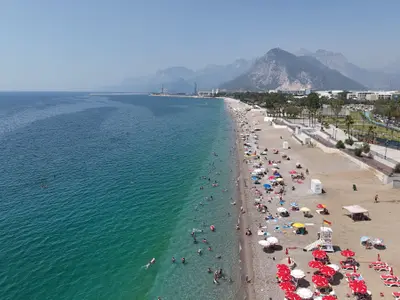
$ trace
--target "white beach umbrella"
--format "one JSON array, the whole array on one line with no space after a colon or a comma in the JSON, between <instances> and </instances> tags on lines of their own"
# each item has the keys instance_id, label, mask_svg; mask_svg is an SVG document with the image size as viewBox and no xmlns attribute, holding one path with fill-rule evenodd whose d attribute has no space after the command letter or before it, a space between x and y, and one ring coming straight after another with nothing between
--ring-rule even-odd
<instances>
[{"instance_id":1,"label":"white beach umbrella","mask_svg":"<svg viewBox=\"0 0 400 300\"><path fill-rule=\"evenodd\" d=\"M277 167L279 165L275 163L271 164L275 167Z\"/></svg>"},{"instance_id":2,"label":"white beach umbrella","mask_svg":"<svg viewBox=\"0 0 400 300\"><path fill-rule=\"evenodd\" d=\"M273 236L269 237L268 236L267 241L272 245L277 245L279 242L277 238Z\"/></svg>"},{"instance_id":3,"label":"white beach umbrella","mask_svg":"<svg viewBox=\"0 0 400 300\"><path fill-rule=\"evenodd\" d=\"M340 267L338 265L334 264L329 264L326 266L330 267L336 271L336 272L339 271Z\"/></svg>"},{"instance_id":4,"label":"white beach umbrella","mask_svg":"<svg viewBox=\"0 0 400 300\"><path fill-rule=\"evenodd\" d=\"M302 212L310 212L311 210L310 209L306 207L303 207L299 210Z\"/></svg>"},{"instance_id":5,"label":"white beach umbrella","mask_svg":"<svg viewBox=\"0 0 400 300\"><path fill-rule=\"evenodd\" d=\"M313 293L310 289L306 288L300 288L298 289L297 289L296 293L303 299L309 299L313 297Z\"/></svg>"},{"instance_id":6,"label":"white beach umbrella","mask_svg":"<svg viewBox=\"0 0 400 300\"><path fill-rule=\"evenodd\" d=\"M287 211L287 209L283 207L278 207L277 210L277 212L282 213L288 212Z\"/></svg>"},{"instance_id":7,"label":"white beach umbrella","mask_svg":"<svg viewBox=\"0 0 400 300\"><path fill-rule=\"evenodd\" d=\"M305 275L304 271L303 271L299 269L293 269L295 270L291 271L291 276L297 279L300 279L305 277Z\"/></svg>"},{"instance_id":8,"label":"white beach umbrella","mask_svg":"<svg viewBox=\"0 0 400 300\"><path fill-rule=\"evenodd\" d=\"M271 245L271 243L266 240L261 240L257 242L263 247L270 247Z\"/></svg>"}]
</instances>

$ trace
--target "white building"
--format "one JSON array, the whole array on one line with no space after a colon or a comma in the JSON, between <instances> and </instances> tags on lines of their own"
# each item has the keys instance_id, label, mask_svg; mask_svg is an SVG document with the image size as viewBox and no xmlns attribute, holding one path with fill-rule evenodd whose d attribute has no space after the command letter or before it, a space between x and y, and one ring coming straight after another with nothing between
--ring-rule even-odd
<instances>
[{"instance_id":1,"label":"white building","mask_svg":"<svg viewBox=\"0 0 400 300\"><path fill-rule=\"evenodd\" d=\"M386 100L390 100L395 92L391 91L353 91L348 94L347 95L347 99L357 100L362 101L367 101Z\"/></svg>"}]
</instances>

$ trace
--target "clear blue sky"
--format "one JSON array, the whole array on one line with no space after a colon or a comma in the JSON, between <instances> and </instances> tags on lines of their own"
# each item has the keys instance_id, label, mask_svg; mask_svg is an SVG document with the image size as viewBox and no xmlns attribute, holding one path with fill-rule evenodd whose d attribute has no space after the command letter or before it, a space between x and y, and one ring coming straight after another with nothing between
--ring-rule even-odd
<instances>
[{"instance_id":1,"label":"clear blue sky","mask_svg":"<svg viewBox=\"0 0 400 300\"><path fill-rule=\"evenodd\" d=\"M353 62L366 66L376 66L399 58L400 0L335 0L329 1L317 0L116 0L3 0L0 4L0 34L2 41L0 48L0 90L52 90L93 89L104 86L116 85L125 78L150 73L161 68L179 65L197 69L207 64L228 64L237 58L252 58L263 54L273 47L279 47L293 52L301 48L315 50L320 48L342 52Z\"/></svg>"}]
</instances>

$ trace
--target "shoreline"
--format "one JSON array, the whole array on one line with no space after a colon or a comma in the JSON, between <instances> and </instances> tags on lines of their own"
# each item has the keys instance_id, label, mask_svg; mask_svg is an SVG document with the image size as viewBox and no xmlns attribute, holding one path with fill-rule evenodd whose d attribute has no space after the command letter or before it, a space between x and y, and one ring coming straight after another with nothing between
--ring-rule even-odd
<instances>
[{"instance_id":1,"label":"shoreline","mask_svg":"<svg viewBox=\"0 0 400 300\"><path fill-rule=\"evenodd\" d=\"M237 118L232 110L232 108L227 101L223 98L226 109L232 120L235 131L234 137L236 156L237 182L238 183L236 188L238 200L237 203L238 222L240 227L238 240L239 244L240 270L238 276L240 280L238 297L241 299L250 300L256 300L254 287L252 283L249 284L244 281L247 275L251 281L254 277L253 269L252 252L250 245L246 240L244 228L249 227L249 221L246 213L242 214L239 205L247 212L248 210L247 204L248 202L248 196L246 192L246 178L245 169L241 158L243 155L244 149L240 137L240 129Z\"/></svg>"}]
</instances>

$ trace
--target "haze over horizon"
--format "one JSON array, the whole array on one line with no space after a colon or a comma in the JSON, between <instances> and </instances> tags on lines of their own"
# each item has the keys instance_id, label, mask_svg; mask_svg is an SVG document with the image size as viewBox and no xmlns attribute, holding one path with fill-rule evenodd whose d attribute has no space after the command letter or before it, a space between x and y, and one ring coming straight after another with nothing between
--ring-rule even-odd
<instances>
[{"instance_id":1,"label":"haze over horizon","mask_svg":"<svg viewBox=\"0 0 400 300\"><path fill-rule=\"evenodd\" d=\"M310 0L306 2L298 1L243 1L239 0L225 1L206 0L197 2L178 0L115 1L73 0L64 2L45 0L29 1L17 0L3 2L0 7L0 33L4 39L0 52L2 59L0 71L0 90L95 90L101 87L120 84L126 78L145 75L170 66L183 66L196 69L212 64L228 64L239 58L249 59L262 55L272 48L277 47L293 52L303 48L310 50L324 49L342 53L352 62L361 66L372 68L381 67L400 59L397 49L400 44L394 37L396 28L400 28L400 2L393 0L381 2L371 0L350 2L341 0L332 2Z\"/></svg>"}]
</instances>

